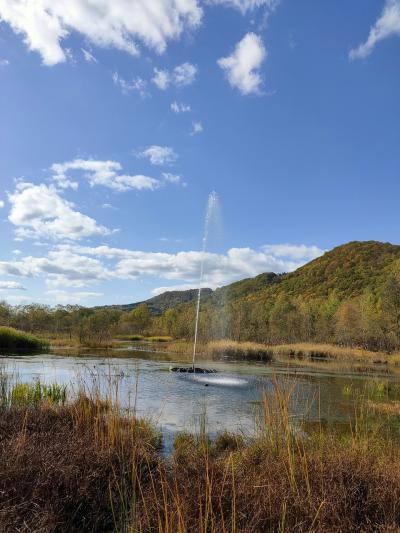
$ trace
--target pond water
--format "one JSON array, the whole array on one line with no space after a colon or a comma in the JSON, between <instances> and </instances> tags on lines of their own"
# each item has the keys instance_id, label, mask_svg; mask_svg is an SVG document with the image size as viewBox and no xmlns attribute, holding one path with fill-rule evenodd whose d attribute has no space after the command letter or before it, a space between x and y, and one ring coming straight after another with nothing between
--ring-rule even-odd
<instances>
[{"instance_id":1,"label":"pond water","mask_svg":"<svg viewBox=\"0 0 400 533\"><path fill-rule=\"evenodd\" d=\"M116 357L107 357L100 353L82 356L42 355L0 357L0 364L6 373L13 374L20 382L30 382L38 379L43 382L65 384L77 391L78 384L84 382L89 388L96 383L105 395L110 383L118 385L118 399L124 407L135 407L138 415L148 417L163 432L165 447L169 448L175 434L183 430L198 431L201 421L205 419L207 431L212 435L225 429L251 435L255 432L260 411L260 402L264 391L271 390L275 381L291 389L290 411L293 420L306 418L310 423L320 421L326 424L347 424L354 415L354 403L358 393L362 394L376 384L387 395L389 391L400 391L400 381L394 376L376 373L372 376L355 372L339 373L279 364L239 362L210 362L202 361L201 366L216 368L217 374L182 374L170 372L171 357L131 350L126 352L121 350Z\"/></svg>"}]
</instances>

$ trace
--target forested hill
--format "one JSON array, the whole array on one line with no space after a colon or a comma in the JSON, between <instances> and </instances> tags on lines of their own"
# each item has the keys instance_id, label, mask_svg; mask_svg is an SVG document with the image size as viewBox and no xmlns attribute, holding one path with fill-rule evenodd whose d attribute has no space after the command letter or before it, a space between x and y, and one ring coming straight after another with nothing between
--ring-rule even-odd
<instances>
[{"instance_id":1,"label":"forested hill","mask_svg":"<svg viewBox=\"0 0 400 533\"><path fill-rule=\"evenodd\" d=\"M280 295L285 295L289 297L300 297L308 300L325 298L334 292L339 299L348 299L358 296L366 290L377 291L384 283L390 273L400 272L400 246L376 241L365 241L361 242L351 242L337 247L293 272L279 275L272 273L265 273L252 278L245 279L220 288L215 291L205 300L206 302L223 303L245 300L247 301L273 299Z\"/></svg>"},{"instance_id":2,"label":"forested hill","mask_svg":"<svg viewBox=\"0 0 400 533\"><path fill-rule=\"evenodd\" d=\"M265 287L251 296L261 298L271 295L285 294L289 296L299 296L308 299L325 298L334 291L340 299L348 299L360 295L363 291L370 289L375 292L382 286L390 273L400 272L400 246L376 241L356 241L339 246L301 267L294 272L280 276L272 286Z\"/></svg>"},{"instance_id":3,"label":"forested hill","mask_svg":"<svg viewBox=\"0 0 400 533\"><path fill-rule=\"evenodd\" d=\"M211 289L202 289L202 301L206 304L216 304L223 305L244 300L248 301L274 299L280 295L310 299L318 299L325 298L333 292L341 299L348 299L359 295L368 288L377 292L387 278L388 274L400 269L400 246L376 241L365 241L361 242L351 242L337 247L293 272L285 274L264 273L252 278L247 278L212 291ZM124 311L129 311L135 308L141 303L146 303L152 315L160 315L168 309L179 307L184 304L189 304L197 298L197 288L183 291L169 291L142 302L115 306Z\"/></svg>"},{"instance_id":4,"label":"forested hill","mask_svg":"<svg viewBox=\"0 0 400 533\"><path fill-rule=\"evenodd\" d=\"M235 283L214 291L202 300L200 330L203 339L228 338L239 340L253 340L274 344L290 342L336 342L346 345L354 345L377 349L391 350L400 347L400 246L372 241L349 243L336 248L291 273L279 275L269 273ZM163 318L162 326L168 334L176 338L191 338L194 313L193 303L188 303L166 311Z\"/></svg>"}]
</instances>

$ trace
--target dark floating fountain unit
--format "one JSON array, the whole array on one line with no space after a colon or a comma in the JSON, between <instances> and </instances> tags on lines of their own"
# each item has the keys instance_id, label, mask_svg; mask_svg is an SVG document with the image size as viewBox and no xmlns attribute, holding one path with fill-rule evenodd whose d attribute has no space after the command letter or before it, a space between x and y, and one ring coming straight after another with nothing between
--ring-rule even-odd
<instances>
[{"instance_id":1,"label":"dark floating fountain unit","mask_svg":"<svg viewBox=\"0 0 400 533\"><path fill-rule=\"evenodd\" d=\"M218 372L214 369L209 369L197 367L189 366L191 367L170 367L170 371L173 372L181 373L200 374L212 374Z\"/></svg>"}]
</instances>

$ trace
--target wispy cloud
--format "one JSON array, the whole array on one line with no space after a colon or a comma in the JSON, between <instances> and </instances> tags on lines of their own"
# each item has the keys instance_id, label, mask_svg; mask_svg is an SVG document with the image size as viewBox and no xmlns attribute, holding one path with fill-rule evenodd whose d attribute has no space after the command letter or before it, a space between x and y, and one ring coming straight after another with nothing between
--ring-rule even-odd
<instances>
[{"instance_id":1,"label":"wispy cloud","mask_svg":"<svg viewBox=\"0 0 400 533\"><path fill-rule=\"evenodd\" d=\"M81 48L82 53L84 57L85 61L90 62L96 63L98 62L91 52L83 48Z\"/></svg>"},{"instance_id":2,"label":"wispy cloud","mask_svg":"<svg viewBox=\"0 0 400 533\"><path fill-rule=\"evenodd\" d=\"M26 289L21 283L13 281L0 281L0 290L26 290Z\"/></svg>"},{"instance_id":3,"label":"wispy cloud","mask_svg":"<svg viewBox=\"0 0 400 533\"><path fill-rule=\"evenodd\" d=\"M377 43L385 39L395 35L400 35L400 0L386 0L382 13L370 30L367 40L356 48L352 49L349 53L350 60L364 58L371 54Z\"/></svg>"},{"instance_id":4,"label":"wispy cloud","mask_svg":"<svg viewBox=\"0 0 400 533\"><path fill-rule=\"evenodd\" d=\"M148 158L152 165L163 165L171 163L176 161L178 157L173 148L166 146L152 145L143 150L136 153L137 157Z\"/></svg>"},{"instance_id":5,"label":"wispy cloud","mask_svg":"<svg viewBox=\"0 0 400 533\"><path fill-rule=\"evenodd\" d=\"M128 81L123 78L115 71L112 76L112 79L115 85L120 88L121 92L126 95L132 92L138 92L140 96L144 98L144 97L148 96L147 87L147 81L139 77L134 78L130 81Z\"/></svg>"},{"instance_id":6,"label":"wispy cloud","mask_svg":"<svg viewBox=\"0 0 400 533\"><path fill-rule=\"evenodd\" d=\"M193 123L192 121L192 129L190 133L191 136L193 136L203 131L203 127L202 122L198 121L194 121Z\"/></svg>"},{"instance_id":7,"label":"wispy cloud","mask_svg":"<svg viewBox=\"0 0 400 533\"><path fill-rule=\"evenodd\" d=\"M184 186L188 185L183 181L183 177L180 175L170 173L166 172L162 172L162 176L165 182Z\"/></svg>"},{"instance_id":8,"label":"wispy cloud","mask_svg":"<svg viewBox=\"0 0 400 533\"><path fill-rule=\"evenodd\" d=\"M243 14L253 10L260 7L265 7L272 11L279 4L280 0L208 0L211 4L224 5L236 8Z\"/></svg>"},{"instance_id":9,"label":"wispy cloud","mask_svg":"<svg viewBox=\"0 0 400 533\"><path fill-rule=\"evenodd\" d=\"M152 81L159 90L166 90L170 86L183 87L192 84L195 80L197 72L197 67L189 62L185 62L177 66L171 71L167 69L162 69L154 68L154 74Z\"/></svg>"},{"instance_id":10,"label":"wispy cloud","mask_svg":"<svg viewBox=\"0 0 400 533\"><path fill-rule=\"evenodd\" d=\"M171 103L170 107L173 112L177 114L190 112L191 110L191 106L182 102L179 102L175 101Z\"/></svg>"},{"instance_id":11,"label":"wispy cloud","mask_svg":"<svg viewBox=\"0 0 400 533\"><path fill-rule=\"evenodd\" d=\"M53 301L57 304L70 304L74 303L78 304L89 299L97 299L103 296L103 292L83 291L70 291L59 289L51 289L46 291L46 295L50 296L52 301Z\"/></svg>"}]
</instances>

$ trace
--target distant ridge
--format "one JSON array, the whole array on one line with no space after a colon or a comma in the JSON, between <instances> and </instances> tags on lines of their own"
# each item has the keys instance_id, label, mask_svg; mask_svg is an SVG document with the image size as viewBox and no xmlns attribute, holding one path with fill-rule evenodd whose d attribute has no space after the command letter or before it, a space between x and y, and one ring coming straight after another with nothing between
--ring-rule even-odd
<instances>
[{"instance_id":1,"label":"distant ridge","mask_svg":"<svg viewBox=\"0 0 400 533\"><path fill-rule=\"evenodd\" d=\"M189 303L197 298L198 289L188 289L190 290L174 291L168 291L144 301L120 305L106 306L104 307L118 309L125 311L131 311L144 302L149 308L152 315L161 315L165 310L176 307L182 304ZM212 293L211 288L202 288L202 296L206 296Z\"/></svg>"}]
</instances>

